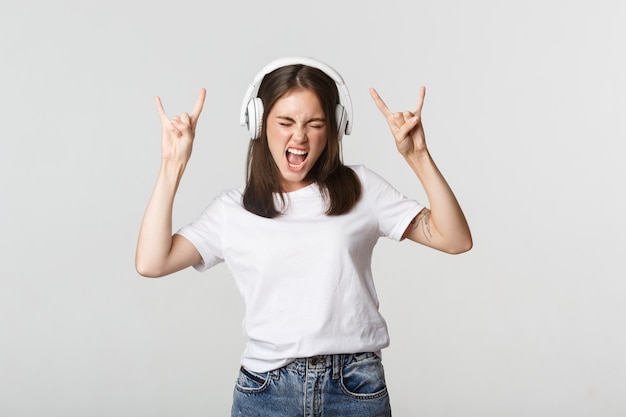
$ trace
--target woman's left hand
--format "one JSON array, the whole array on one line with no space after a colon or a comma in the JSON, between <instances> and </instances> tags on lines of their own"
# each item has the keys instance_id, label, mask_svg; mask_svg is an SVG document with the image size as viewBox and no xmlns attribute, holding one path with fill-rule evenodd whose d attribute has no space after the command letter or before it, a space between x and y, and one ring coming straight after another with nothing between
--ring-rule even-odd
<instances>
[{"instance_id":1,"label":"woman's left hand","mask_svg":"<svg viewBox=\"0 0 626 417\"><path fill-rule=\"evenodd\" d=\"M375 103L385 118L395 139L396 146L399 152L406 157L412 154L421 153L427 151L423 126L421 118L421 111L423 106L425 95L425 87L421 87L419 93L417 104L413 111L393 112L390 110L374 88L370 88L370 94Z\"/></svg>"}]
</instances>

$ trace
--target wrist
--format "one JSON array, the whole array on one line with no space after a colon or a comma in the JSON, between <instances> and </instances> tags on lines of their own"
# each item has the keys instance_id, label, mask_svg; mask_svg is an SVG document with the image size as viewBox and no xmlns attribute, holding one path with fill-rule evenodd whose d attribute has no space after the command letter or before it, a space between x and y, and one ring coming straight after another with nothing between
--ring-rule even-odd
<instances>
[{"instance_id":1,"label":"wrist","mask_svg":"<svg viewBox=\"0 0 626 417\"><path fill-rule=\"evenodd\" d=\"M162 159L159 173L162 178L165 179L173 180L177 185L181 178L185 170L187 164L186 161L175 160L169 159Z\"/></svg>"},{"instance_id":2,"label":"wrist","mask_svg":"<svg viewBox=\"0 0 626 417\"><path fill-rule=\"evenodd\" d=\"M427 147L422 150L416 151L403 155L406 161L412 166L416 165L420 165L431 161L432 159Z\"/></svg>"},{"instance_id":3,"label":"wrist","mask_svg":"<svg viewBox=\"0 0 626 417\"><path fill-rule=\"evenodd\" d=\"M161 161L161 169L168 172L173 172L182 171L186 168L187 162L185 161L173 159L166 158L162 158Z\"/></svg>"}]
</instances>

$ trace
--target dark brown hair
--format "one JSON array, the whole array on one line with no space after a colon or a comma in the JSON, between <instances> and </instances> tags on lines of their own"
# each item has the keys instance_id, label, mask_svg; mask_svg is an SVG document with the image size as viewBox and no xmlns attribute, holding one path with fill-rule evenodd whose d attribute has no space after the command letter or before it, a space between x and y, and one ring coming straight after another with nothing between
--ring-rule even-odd
<instances>
[{"instance_id":1,"label":"dark brown hair","mask_svg":"<svg viewBox=\"0 0 626 417\"><path fill-rule=\"evenodd\" d=\"M243 196L243 205L249 211L263 217L272 218L279 216L285 204L281 182L281 174L273 159L269 150L266 131L267 116L277 100L292 91L300 89L310 90L318 97L327 121L327 143L324 150L308 174L307 179L317 182L327 203L326 215L340 215L346 213L354 207L361 194L361 185L354 171L342 163L336 116L336 107L339 102L339 96L335 81L322 71L316 68L300 64L278 68L265 76L259 88L257 96L261 98L264 106L261 135L259 139L250 141L247 160L246 185ZM277 207L274 193L280 194L282 207Z\"/></svg>"}]
</instances>

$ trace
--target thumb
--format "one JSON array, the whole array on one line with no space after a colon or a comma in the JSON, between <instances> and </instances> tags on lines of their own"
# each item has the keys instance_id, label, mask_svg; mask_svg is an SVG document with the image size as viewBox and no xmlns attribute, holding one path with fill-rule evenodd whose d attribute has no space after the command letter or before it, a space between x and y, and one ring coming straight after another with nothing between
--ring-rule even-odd
<instances>
[{"instance_id":1,"label":"thumb","mask_svg":"<svg viewBox=\"0 0 626 417\"><path fill-rule=\"evenodd\" d=\"M405 124L401 126L401 127L398 131L397 136L401 138L402 138L403 141L416 126L419 122L419 116L415 115L406 120Z\"/></svg>"},{"instance_id":2,"label":"thumb","mask_svg":"<svg viewBox=\"0 0 626 417\"><path fill-rule=\"evenodd\" d=\"M177 129L182 133L193 133L193 132L190 115L186 113L182 113L181 115L172 119L172 122L176 128Z\"/></svg>"},{"instance_id":3,"label":"thumb","mask_svg":"<svg viewBox=\"0 0 626 417\"><path fill-rule=\"evenodd\" d=\"M180 120L185 124L191 127L191 119L188 113L182 113L180 116Z\"/></svg>"}]
</instances>

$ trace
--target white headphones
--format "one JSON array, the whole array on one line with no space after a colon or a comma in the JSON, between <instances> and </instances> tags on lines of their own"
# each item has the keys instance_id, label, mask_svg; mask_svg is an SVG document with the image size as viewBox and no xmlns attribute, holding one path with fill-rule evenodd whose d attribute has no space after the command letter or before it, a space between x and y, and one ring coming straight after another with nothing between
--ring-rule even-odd
<instances>
[{"instance_id":1,"label":"white headphones","mask_svg":"<svg viewBox=\"0 0 626 417\"><path fill-rule=\"evenodd\" d=\"M279 68L290 65L301 64L316 68L322 71L334 80L338 88L340 103L337 104L336 114L338 129L338 137L340 141L344 133L348 136L351 132L352 124L352 105L349 92L340 74L331 67L324 63L309 57L284 57L271 62L264 67L255 77L252 83L247 90L243 101L240 118L240 124L247 127L251 139L259 139L262 131L262 124L264 107L261 99L257 97L258 89L265 75Z\"/></svg>"}]
</instances>

